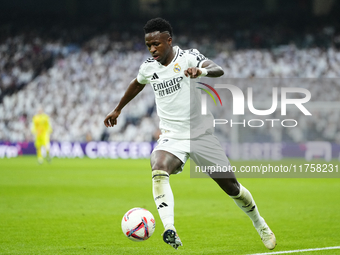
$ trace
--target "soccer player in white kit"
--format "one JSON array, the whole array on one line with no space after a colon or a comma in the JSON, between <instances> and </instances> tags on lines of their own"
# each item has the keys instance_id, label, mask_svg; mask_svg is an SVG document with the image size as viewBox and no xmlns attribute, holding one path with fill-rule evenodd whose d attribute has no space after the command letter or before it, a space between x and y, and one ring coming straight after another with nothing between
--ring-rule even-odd
<instances>
[{"instance_id":1,"label":"soccer player in white kit","mask_svg":"<svg viewBox=\"0 0 340 255\"><path fill-rule=\"evenodd\" d=\"M141 65L137 77L131 81L124 95L117 106L105 117L104 124L108 127L112 127L117 124L117 119L125 105L131 101L142 90L146 84L150 84L155 94L157 113L160 119L160 126L161 134L156 147L151 155L153 194L156 205L165 230L162 239L176 249L182 244L174 224L174 199L169 180L169 175L179 173L190 156L198 166L211 165L230 166L229 161L217 139L213 134L212 126L206 124L211 122L212 114L200 115L200 91L190 86L190 79L206 76L211 77L218 77L224 74L223 69L194 49L183 50L176 46L172 47L172 27L167 21L161 18L156 18L148 21L144 27L145 37L145 43L152 56ZM233 172L226 172L217 174L210 174L211 178L220 186L251 219L265 246L269 249L274 249L276 245L276 240L275 236L259 213L256 204L249 191L238 182Z\"/></svg>"}]
</instances>

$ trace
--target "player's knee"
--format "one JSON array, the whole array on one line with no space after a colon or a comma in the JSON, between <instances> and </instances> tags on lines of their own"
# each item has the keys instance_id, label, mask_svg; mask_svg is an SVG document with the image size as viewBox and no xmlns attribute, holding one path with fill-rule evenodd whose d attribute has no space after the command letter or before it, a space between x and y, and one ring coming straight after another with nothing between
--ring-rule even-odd
<instances>
[{"instance_id":1,"label":"player's knee","mask_svg":"<svg viewBox=\"0 0 340 255\"><path fill-rule=\"evenodd\" d=\"M168 166L166 164L165 165L163 161L159 160L151 160L151 165L152 171L161 170L168 172L169 172Z\"/></svg>"},{"instance_id":2,"label":"player's knee","mask_svg":"<svg viewBox=\"0 0 340 255\"><path fill-rule=\"evenodd\" d=\"M182 163L179 159L170 153L165 151L154 151L151 155L151 162L150 160L152 170L161 170L166 171L169 175L174 173L181 167Z\"/></svg>"},{"instance_id":3,"label":"player's knee","mask_svg":"<svg viewBox=\"0 0 340 255\"><path fill-rule=\"evenodd\" d=\"M158 170L162 170L168 172L169 174L169 167L167 162L168 162L167 158L162 154L161 153L153 152L151 155L150 161L151 165L152 171Z\"/></svg>"},{"instance_id":4,"label":"player's knee","mask_svg":"<svg viewBox=\"0 0 340 255\"><path fill-rule=\"evenodd\" d=\"M230 196L236 196L239 194L240 190L240 186L237 180L233 178L234 179L225 178L219 179L221 178L217 178L213 180Z\"/></svg>"}]
</instances>

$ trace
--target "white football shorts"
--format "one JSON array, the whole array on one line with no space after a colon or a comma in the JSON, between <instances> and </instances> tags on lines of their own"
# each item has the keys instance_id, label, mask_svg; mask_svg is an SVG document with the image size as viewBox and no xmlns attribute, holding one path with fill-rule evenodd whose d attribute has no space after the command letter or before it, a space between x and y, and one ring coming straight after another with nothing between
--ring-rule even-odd
<instances>
[{"instance_id":1,"label":"white football shorts","mask_svg":"<svg viewBox=\"0 0 340 255\"><path fill-rule=\"evenodd\" d=\"M158 144L153 151L161 150L166 151L174 155L182 161L183 163L180 169L179 169L174 173L180 173L189 157L199 166L214 166L216 165L229 167L230 163L220 143L216 137L212 134L206 133L194 139L188 140L181 139L169 138L164 135L158 140Z\"/></svg>"}]
</instances>

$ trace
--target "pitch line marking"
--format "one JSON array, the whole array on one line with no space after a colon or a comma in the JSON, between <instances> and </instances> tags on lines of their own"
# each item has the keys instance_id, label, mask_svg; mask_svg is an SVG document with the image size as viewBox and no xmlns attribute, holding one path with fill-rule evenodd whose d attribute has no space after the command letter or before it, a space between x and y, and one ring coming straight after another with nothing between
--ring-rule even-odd
<instances>
[{"instance_id":1,"label":"pitch line marking","mask_svg":"<svg viewBox=\"0 0 340 255\"><path fill-rule=\"evenodd\" d=\"M310 251L314 251L327 250L340 249L340 246L335 246L333 247L316 248L304 249L295 250L285 251L271 252L263 253L247 254L250 255L261 255L276 254L280 254L297 253L306 252Z\"/></svg>"}]
</instances>

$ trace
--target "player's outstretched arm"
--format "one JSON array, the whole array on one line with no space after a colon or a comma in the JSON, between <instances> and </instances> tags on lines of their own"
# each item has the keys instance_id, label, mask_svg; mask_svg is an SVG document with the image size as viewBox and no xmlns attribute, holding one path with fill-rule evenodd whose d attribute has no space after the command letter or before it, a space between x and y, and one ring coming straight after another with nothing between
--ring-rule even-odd
<instances>
[{"instance_id":1,"label":"player's outstretched arm","mask_svg":"<svg viewBox=\"0 0 340 255\"><path fill-rule=\"evenodd\" d=\"M112 127L117 124L117 119L121 112L121 111L125 105L129 103L140 91L142 91L145 86L145 84L141 84L137 81L136 77L134 80L132 80L127 89L124 95L121 99L117 106L107 115L104 121L105 126L108 127Z\"/></svg>"},{"instance_id":2,"label":"player's outstretched arm","mask_svg":"<svg viewBox=\"0 0 340 255\"><path fill-rule=\"evenodd\" d=\"M207 60L203 63L201 68L195 67L191 67L184 71L184 74L188 77L193 78L197 78L202 76L213 77L219 77L223 75L224 73L223 69L211 60Z\"/></svg>"}]
</instances>

